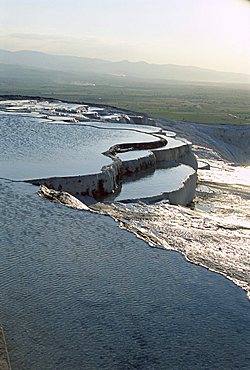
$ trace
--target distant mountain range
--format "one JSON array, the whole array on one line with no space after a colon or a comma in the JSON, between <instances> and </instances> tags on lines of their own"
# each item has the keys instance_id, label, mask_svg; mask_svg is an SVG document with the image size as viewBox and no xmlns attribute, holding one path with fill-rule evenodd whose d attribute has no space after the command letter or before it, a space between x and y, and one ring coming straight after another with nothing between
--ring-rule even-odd
<instances>
[{"instance_id":1,"label":"distant mountain range","mask_svg":"<svg viewBox=\"0 0 250 370\"><path fill-rule=\"evenodd\" d=\"M198 82L205 82L209 83L213 82L228 83L250 83L250 75L238 73L222 72L190 66L184 66L169 64L151 64L144 62L132 62L126 61L114 62L98 59L81 57L57 55L52 55L40 52L32 51L20 51L12 52L5 50L0 50L0 62L2 70L8 70L8 66L25 68L27 75L30 68L37 71L40 70L44 71L48 69L48 75L51 71L60 72L65 72L65 76L71 74L80 76L93 75L111 76L121 78L137 78L161 80L168 80Z\"/></svg>"}]
</instances>

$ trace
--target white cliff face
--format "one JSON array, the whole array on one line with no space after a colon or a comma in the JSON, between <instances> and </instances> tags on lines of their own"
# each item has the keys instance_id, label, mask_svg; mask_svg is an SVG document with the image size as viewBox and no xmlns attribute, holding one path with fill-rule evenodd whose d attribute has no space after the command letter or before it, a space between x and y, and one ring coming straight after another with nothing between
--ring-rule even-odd
<instances>
[{"instance_id":1,"label":"white cliff face","mask_svg":"<svg viewBox=\"0 0 250 370\"><path fill-rule=\"evenodd\" d=\"M119 160L114 161L110 166L106 166L100 173L73 177L60 177L29 180L33 185L43 185L43 184L52 189L65 191L76 196L84 196L88 195L97 199L106 195L114 193L121 186L121 180L125 174L139 174L143 177L143 170L156 168L157 161L153 153L148 154L150 155L138 159L122 162ZM190 174L183 177L182 181L177 185L175 189L172 188L168 190L166 185L166 190L158 194L144 198L145 197L138 195L137 201L140 199L146 201L154 202L166 199L172 204L176 204L187 205L192 201L195 195L196 182L197 180L196 171L190 168Z\"/></svg>"},{"instance_id":2,"label":"white cliff face","mask_svg":"<svg viewBox=\"0 0 250 370\"><path fill-rule=\"evenodd\" d=\"M195 195L197 176L196 177L197 162L189 143L183 142L177 140L174 147L174 139L171 139L171 144L169 148L167 143L163 148L146 152L143 156L139 156L134 159L123 160L119 158L113 153L113 163L109 165L104 166L100 173L79 176L46 178L30 180L28 181L35 185L45 185L50 188L61 191L65 191L76 196L90 196L96 199L113 193L120 188L123 177L127 175L143 175L146 170L156 171L157 166L164 166L168 165L169 168L174 167L178 164L186 164L190 169L189 174L185 174L174 187L165 185L160 194L155 194L148 197L138 196L137 201L139 199L150 202L156 202L164 199L173 204L187 205L192 201ZM140 143L143 149L147 143ZM174 176L170 172L168 176ZM166 170L166 177L168 175Z\"/></svg>"}]
</instances>

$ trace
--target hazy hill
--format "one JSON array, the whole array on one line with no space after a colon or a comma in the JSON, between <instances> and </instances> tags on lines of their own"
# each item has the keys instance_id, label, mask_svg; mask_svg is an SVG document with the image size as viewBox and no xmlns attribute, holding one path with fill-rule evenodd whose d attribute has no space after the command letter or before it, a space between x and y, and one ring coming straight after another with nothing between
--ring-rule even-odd
<instances>
[{"instance_id":1,"label":"hazy hill","mask_svg":"<svg viewBox=\"0 0 250 370\"><path fill-rule=\"evenodd\" d=\"M190 66L183 66L167 64L165 65L151 64L144 62L132 62L126 61L114 62L91 58L68 56L62 56L52 55L44 53L32 51L23 51L11 52L4 50L0 50L0 63L7 65L11 65L49 70L72 73L79 75L95 74L119 76L125 76L129 78L160 79L183 81L203 82L244 83L250 82L250 75L235 73L222 72Z\"/></svg>"},{"instance_id":2,"label":"hazy hill","mask_svg":"<svg viewBox=\"0 0 250 370\"><path fill-rule=\"evenodd\" d=\"M25 83L29 85L33 83L37 85L54 84L82 84L86 83L86 78L89 77L83 74L77 73L63 71L57 70L34 67L10 64L6 64L0 63L0 83L4 82L8 83L13 81L16 85ZM92 75L92 79L94 79L95 75Z\"/></svg>"}]
</instances>

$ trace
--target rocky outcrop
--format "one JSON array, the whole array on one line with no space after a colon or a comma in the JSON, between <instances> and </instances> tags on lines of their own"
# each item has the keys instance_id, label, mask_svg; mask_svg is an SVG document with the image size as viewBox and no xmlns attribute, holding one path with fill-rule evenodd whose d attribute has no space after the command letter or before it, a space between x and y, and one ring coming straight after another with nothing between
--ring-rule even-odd
<instances>
[{"instance_id":1,"label":"rocky outcrop","mask_svg":"<svg viewBox=\"0 0 250 370\"><path fill-rule=\"evenodd\" d=\"M43 184L38 192L38 195L53 202L63 204L71 208L89 211L89 208L83 203L81 201L70 194L66 192L53 190L48 188L44 185Z\"/></svg>"}]
</instances>

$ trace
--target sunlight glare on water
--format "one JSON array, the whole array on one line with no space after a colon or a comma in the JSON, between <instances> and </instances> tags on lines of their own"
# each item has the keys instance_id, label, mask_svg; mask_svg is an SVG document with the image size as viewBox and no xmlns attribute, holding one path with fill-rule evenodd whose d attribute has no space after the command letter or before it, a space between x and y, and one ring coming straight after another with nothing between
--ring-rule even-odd
<instances>
[{"instance_id":1,"label":"sunlight glare on water","mask_svg":"<svg viewBox=\"0 0 250 370\"><path fill-rule=\"evenodd\" d=\"M248 166L244 167L236 168L235 172L235 176L237 181L237 184L241 184L245 185L250 186L250 166Z\"/></svg>"},{"instance_id":2,"label":"sunlight glare on water","mask_svg":"<svg viewBox=\"0 0 250 370\"><path fill-rule=\"evenodd\" d=\"M210 170L205 170L199 171L199 178L202 180L225 184L236 185L250 186L250 166L234 166L230 164L223 162L212 160L209 161L210 166Z\"/></svg>"},{"instance_id":3,"label":"sunlight glare on water","mask_svg":"<svg viewBox=\"0 0 250 370\"><path fill-rule=\"evenodd\" d=\"M188 260L222 274L227 277L246 290L250 294L250 200L249 184L250 180L250 167L234 166L222 160L209 160L210 170L198 170L199 185L195 201L195 209L193 210L183 207L178 207L162 202L150 205L139 203L124 205L118 203L111 205L102 205L101 213L108 214L120 222L120 226L134 233L139 237L146 240L149 244L179 251L184 254Z\"/></svg>"}]
</instances>

